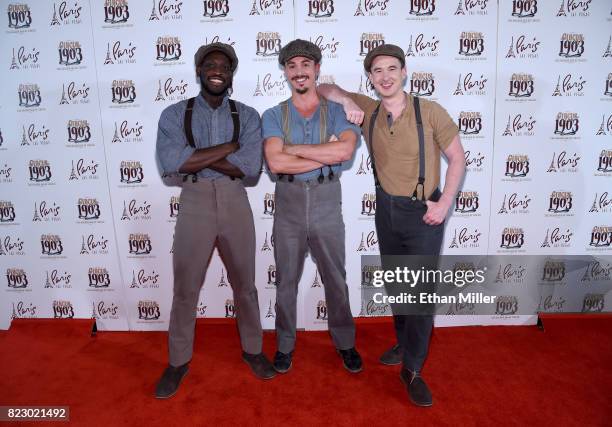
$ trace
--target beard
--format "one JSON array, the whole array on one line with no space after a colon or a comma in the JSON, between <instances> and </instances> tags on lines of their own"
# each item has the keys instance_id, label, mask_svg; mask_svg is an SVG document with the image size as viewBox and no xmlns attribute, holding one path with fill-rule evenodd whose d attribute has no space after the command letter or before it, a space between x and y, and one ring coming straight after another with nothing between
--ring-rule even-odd
<instances>
[{"instance_id":1,"label":"beard","mask_svg":"<svg viewBox=\"0 0 612 427\"><path fill-rule=\"evenodd\" d=\"M212 87L208 82L204 76L200 75L200 81L202 89L207 93L214 96L221 96L225 94L231 86L232 82L231 79L220 86Z\"/></svg>"},{"instance_id":2,"label":"beard","mask_svg":"<svg viewBox=\"0 0 612 427\"><path fill-rule=\"evenodd\" d=\"M305 88L296 89L296 92L299 94L304 94L308 92L309 88L307 87Z\"/></svg>"}]
</instances>

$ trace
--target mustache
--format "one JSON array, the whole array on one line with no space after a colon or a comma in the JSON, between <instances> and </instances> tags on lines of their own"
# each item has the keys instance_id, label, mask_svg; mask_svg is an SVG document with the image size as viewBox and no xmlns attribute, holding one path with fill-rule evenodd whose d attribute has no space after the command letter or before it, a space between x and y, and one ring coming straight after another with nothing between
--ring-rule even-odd
<instances>
[{"instance_id":1,"label":"mustache","mask_svg":"<svg viewBox=\"0 0 612 427\"><path fill-rule=\"evenodd\" d=\"M309 79L309 76L305 75L300 75L293 77L292 80L296 80L304 78Z\"/></svg>"}]
</instances>

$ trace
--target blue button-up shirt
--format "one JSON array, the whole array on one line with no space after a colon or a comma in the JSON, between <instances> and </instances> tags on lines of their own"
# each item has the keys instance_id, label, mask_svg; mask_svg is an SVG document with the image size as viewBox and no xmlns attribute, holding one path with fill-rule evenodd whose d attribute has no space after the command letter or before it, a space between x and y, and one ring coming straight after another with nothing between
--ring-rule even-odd
<instances>
[{"instance_id":1,"label":"blue button-up shirt","mask_svg":"<svg viewBox=\"0 0 612 427\"><path fill-rule=\"evenodd\" d=\"M179 169L197 148L207 148L231 141L233 134L233 123L227 96L218 108L214 109L208 104L200 93L195 99L192 120L192 130L196 149L189 146L184 129L184 118L187 104L187 100L181 101L166 108L162 112L159 120L156 149L162 170L162 174L169 175L177 174ZM261 171L262 161L262 150L261 121L258 112L253 108L236 101L236 105L240 120L240 130L239 137L240 149L225 158L242 171L246 177L258 175ZM217 178L224 175L209 168L201 170L196 174L201 178Z\"/></svg>"},{"instance_id":2,"label":"blue button-up shirt","mask_svg":"<svg viewBox=\"0 0 612 427\"><path fill-rule=\"evenodd\" d=\"M291 143L296 144L320 144L320 105L311 118L305 118L297 111L290 98L289 102L289 125L291 133ZM327 138L334 134L337 138L344 130L352 130L358 138L360 134L360 128L352 124L346 120L346 116L341 105L335 102L327 101L328 105L327 112ZM283 126L282 109L280 104L265 111L262 118L263 138L275 137L285 139L283 132ZM294 175L296 179L304 181L317 178L321 171L318 169L308 172ZM337 177L343 165L333 165L332 169ZM322 171L326 177L330 171L326 165Z\"/></svg>"}]
</instances>

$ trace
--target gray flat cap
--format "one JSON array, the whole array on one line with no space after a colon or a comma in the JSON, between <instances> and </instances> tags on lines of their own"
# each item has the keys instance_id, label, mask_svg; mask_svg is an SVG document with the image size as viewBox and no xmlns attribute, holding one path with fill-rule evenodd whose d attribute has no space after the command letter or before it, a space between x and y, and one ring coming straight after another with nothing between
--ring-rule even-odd
<instances>
[{"instance_id":1,"label":"gray flat cap","mask_svg":"<svg viewBox=\"0 0 612 427\"><path fill-rule=\"evenodd\" d=\"M206 45L202 45L197 51L194 57L194 62L196 67L200 65L207 54L215 51L220 52L226 55L230 61L232 74L236 70L238 63L238 59L236 54L232 46L224 43L216 42Z\"/></svg>"},{"instance_id":2,"label":"gray flat cap","mask_svg":"<svg viewBox=\"0 0 612 427\"><path fill-rule=\"evenodd\" d=\"M364 67L367 72L370 72L372 63L375 57L380 56L389 56L397 58L400 62L402 67L406 66L405 65L405 56L403 50L399 46L391 44L383 44L371 50L366 56L364 63Z\"/></svg>"},{"instance_id":3,"label":"gray flat cap","mask_svg":"<svg viewBox=\"0 0 612 427\"><path fill-rule=\"evenodd\" d=\"M296 39L285 45L281 50L279 56L279 62L283 67L287 61L295 57L302 56L314 60L315 63L320 63L322 57L321 50L314 43L300 39Z\"/></svg>"}]
</instances>

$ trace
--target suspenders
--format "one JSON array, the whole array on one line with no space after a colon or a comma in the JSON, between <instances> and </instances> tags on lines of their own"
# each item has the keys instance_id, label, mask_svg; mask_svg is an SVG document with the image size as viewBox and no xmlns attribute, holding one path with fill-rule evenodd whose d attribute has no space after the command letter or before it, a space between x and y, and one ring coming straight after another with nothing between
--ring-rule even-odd
<instances>
[{"instance_id":1,"label":"suspenders","mask_svg":"<svg viewBox=\"0 0 612 427\"><path fill-rule=\"evenodd\" d=\"M319 132L320 138L319 140L321 144L325 143L327 140L327 116L328 106L326 98L320 97L320 108L319 115L320 125ZM289 100L285 100L279 104L281 107L283 126L284 143L291 144L290 114L289 111ZM319 183L324 182L323 168L320 168L320 173L317 179ZM329 180L333 180L334 174L332 168L328 165L329 172L328 175ZM294 180L294 175L288 174L287 178L290 183ZM282 179L285 174L277 174L278 180Z\"/></svg>"},{"instance_id":2,"label":"suspenders","mask_svg":"<svg viewBox=\"0 0 612 427\"><path fill-rule=\"evenodd\" d=\"M424 135L423 126L419 102L419 98L415 96L413 99L413 103L415 112L417 129L419 144L419 173L418 180L411 199L414 201L418 199L418 190L421 186L421 201L426 202L424 189L425 173L425 158ZM375 181L375 185L379 186L379 182L375 166L373 143L374 127L379 111L381 103L378 103L370 118L369 131L369 140L371 151L371 162Z\"/></svg>"},{"instance_id":3,"label":"suspenders","mask_svg":"<svg viewBox=\"0 0 612 427\"><path fill-rule=\"evenodd\" d=\"M195 101L195 97L193 97L188 99L187 106L184 118L184 130L189 146L195 148L195 142L192 130L192 123L193 109ZM228 99L233 125L233 131L232 142L237 142L238 140L240 129L240 125L239 114L236 107L235 101L231 99ZM197 182L197 173L192 174L192 182ZM186 175L182 178L184 183L189 175ZM235 176L230 178L234 180Z\"/></svg>"}]
</instances>

